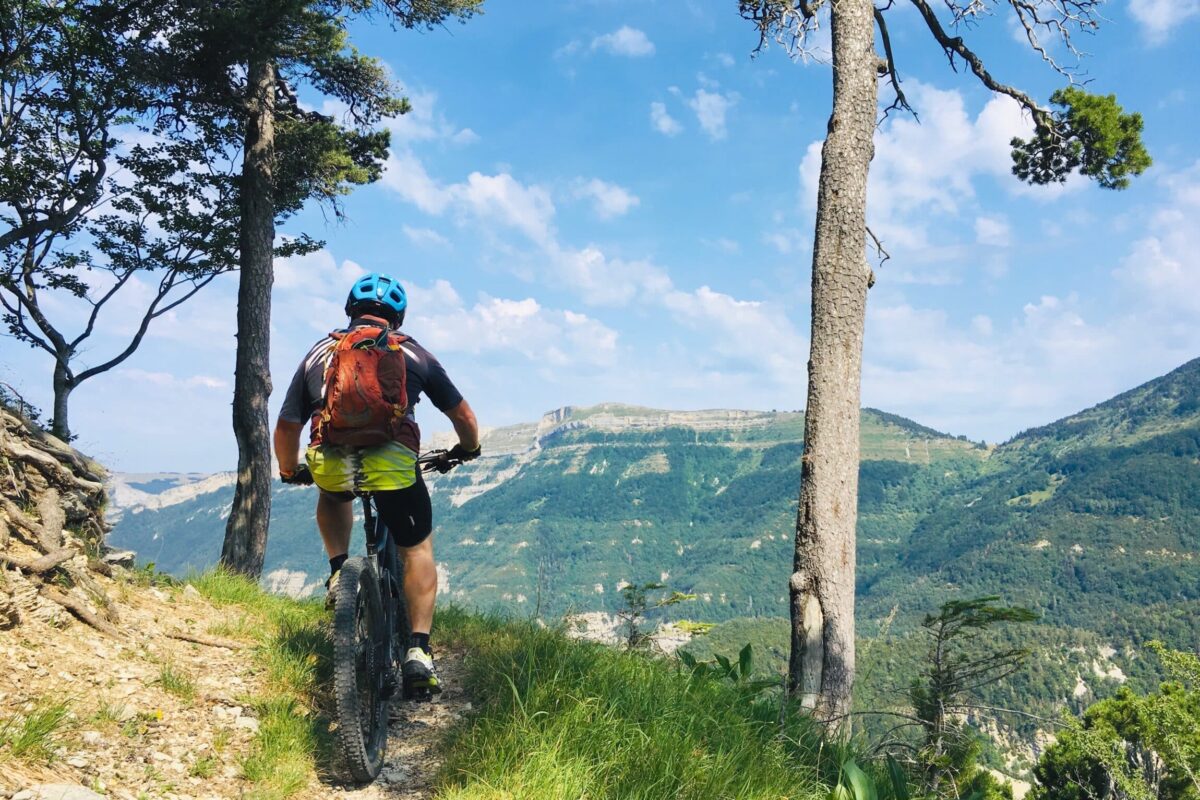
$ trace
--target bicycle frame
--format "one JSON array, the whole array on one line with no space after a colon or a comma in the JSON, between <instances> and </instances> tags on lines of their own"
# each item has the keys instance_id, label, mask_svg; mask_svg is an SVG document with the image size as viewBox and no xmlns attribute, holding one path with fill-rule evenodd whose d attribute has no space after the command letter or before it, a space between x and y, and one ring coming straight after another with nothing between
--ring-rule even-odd
<instances>
[{"instance_id":1,"label":"bicycle frame","mask_svg":"<svg viewBox=\"0 0 1200 800\"><path fill-rule=\"evenodd\" d=\"M402 651L406 647L409 624L407 617L407 604L405 600L403 571L395 543L387 529L378 518L371 494L363 494L362 501L366 542L367 560L372 566L380 586L380 593L384 611L385 631L382 644L386 646L383 656L389 670L394 663L397 647Z\"/></svg>"}]
</instances>

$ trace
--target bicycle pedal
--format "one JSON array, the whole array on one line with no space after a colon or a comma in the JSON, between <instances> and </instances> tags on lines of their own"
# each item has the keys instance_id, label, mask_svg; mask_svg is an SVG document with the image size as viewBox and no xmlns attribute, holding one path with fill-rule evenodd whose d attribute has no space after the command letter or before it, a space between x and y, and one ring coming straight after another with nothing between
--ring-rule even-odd
<instances>
[{"instance_id":1,"label":"bicycle pedal","mask_svg":"<svg viewBox=\"0 0 1200 800\"><path fill-rule=\"evenodd\" d=\"M405 687L403 695L405 701L428 702L432 701L433 693L428 687Z\"/></svg>"}]
</instances>

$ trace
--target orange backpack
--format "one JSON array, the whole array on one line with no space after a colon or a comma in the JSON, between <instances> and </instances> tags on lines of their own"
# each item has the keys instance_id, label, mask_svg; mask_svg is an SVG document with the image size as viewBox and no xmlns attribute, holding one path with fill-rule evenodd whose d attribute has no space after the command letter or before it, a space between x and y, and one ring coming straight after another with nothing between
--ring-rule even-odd
<instances>
[{"instance_id":1,"label":"orange backpack","mask_svg":"<svg viewBox=\"0 0 1200 800\"><path fill-rule=\"evenodd\" d=\"M338 446L369 447L396 440L408 409L405 355L400 345L409 338L379 326L365 325L348 331L330 333L337 343L325 373L324 406L314 421L316 427L314 441Z\"/></svg>"}]
</instances>

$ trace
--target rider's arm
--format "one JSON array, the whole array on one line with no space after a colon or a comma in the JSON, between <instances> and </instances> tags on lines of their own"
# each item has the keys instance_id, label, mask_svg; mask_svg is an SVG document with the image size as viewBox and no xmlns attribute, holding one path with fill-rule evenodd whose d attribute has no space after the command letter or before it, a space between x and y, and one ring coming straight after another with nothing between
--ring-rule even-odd
<instances>
[{"instance_id":1,"label":"rider's arm","mask_svg":"<svg viewBox=\"0 0 1200 800\"><path fill-rule=\"evenodd\" d=\"M275 453L279 466L280 474L284 476L290 476L296 469L299 463L299 452L301 436L304 427L303 423L279 419L275 428L273 440Z\"/></svg>"},{"instance_id":2,"label":"rider's arm","mask_svg":"<svg viewBox=\"0 0 1200 800\"><path fill-rule=\"evenodd\" d=\"M454 407L443 412L451 421L463 449L469 452L476 452L480 447L478 424L474 413L467 401L464 399Z\"/></svg>"}]
</instances>

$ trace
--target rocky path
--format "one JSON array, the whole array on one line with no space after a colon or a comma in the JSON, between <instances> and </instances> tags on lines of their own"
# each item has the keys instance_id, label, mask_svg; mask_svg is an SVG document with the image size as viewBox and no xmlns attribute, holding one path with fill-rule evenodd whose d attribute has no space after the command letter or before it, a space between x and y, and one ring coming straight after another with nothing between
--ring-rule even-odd
<instances>
[{"instance_id":1,"label":"rocky path","mask_svg":"<svg viewBox=\"0 0 1200 800\"><path fill-rule=\"evenodd\" d=\"M139 800L146 798L201 800L243 797L251 787L240 768L260 725L244 699L262 692L264 676L250 649L222 636L239 627L237 608L212 606L192 588L167 590L129 586L101 578L120 606L122 636L114 639L73 621L59 607L48 604L26 615L22 625L0 632L0 722L61 704L65 722L51 742L48 758L11 759L0 753L0 797L27 800ZM448 688L435 702L396 704L391 729L388 760L380 779L368 787L337 785L331 776L316 777L295 798L403 798L407 800L429 799L441 760L438 748L445 731L471 707L460 686L461 653L439 651L438 668ZM191 693L172 683L172 675L185 676ZM205 645L176 638L181 634L211 640ZM212 646L212 641L223 641L233 647Z\"/></svg>"},{"instance_id":2,"label":"rocky path","mask_svg":"<svg viewBox=\"0 0 1200 800\"><path fill-rule=\"evenodd\" d=\"M109 636L74 621L64 613L44 603L28 612L22 625L0 633L0 720L60 707L65 718L42 757L6 759L0 774L0 796L26 798L65 796L30 791L33 786L79 786L69 797L91 797L83 788L117 800L165 797L208 799L240 796L248 785L241 778L240 759L247 751L259 725L241 699L258 692L262 684L246 647L211 647L174 638L167 633L204 635L228 621L229 614L212 607L193 589L172 591L135 587L98 577L121 609L120 637Z\"/></svg>"},{"instance_id":3,"label":"rocky path","mask_svg":"<svg viewBox=\"0 0 1200 800\"><path fill-rule=\"evenodd\" d=\"M462 652L440 650L436 653L438 673L448 688L440 695L430 702L404 702L393 704L386 763L376 783L363 787L345 787L335 790L334 796L351 800L425 800L434 796L432 786L442 762L439 746L449 727L471 708L470 700L461 687ZM330 788L325 786L325 794L313 794L312 798L331 796Z\"/></svg>"}]
</instances>

